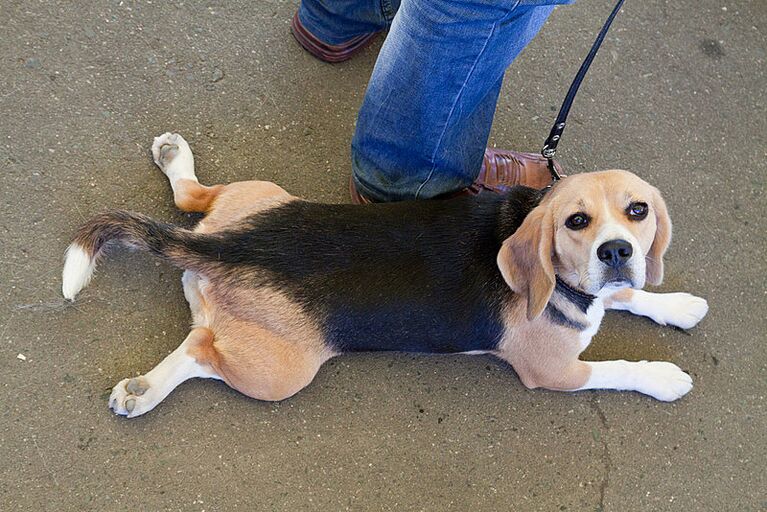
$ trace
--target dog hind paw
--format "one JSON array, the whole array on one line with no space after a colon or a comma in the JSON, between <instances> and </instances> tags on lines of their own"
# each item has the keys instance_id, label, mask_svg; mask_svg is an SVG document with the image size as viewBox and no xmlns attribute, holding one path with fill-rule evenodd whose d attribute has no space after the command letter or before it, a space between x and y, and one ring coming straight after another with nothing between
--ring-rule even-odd
<instances>
[{"instance_id":1,"label":"dog hind paw","mask_svg":"<svg viewBox=\"0 0 767 512\"><path fill-rule=\"evenodd\" d=\"M142 376L141 377L122 379L113 389L109 399L109 406L115 414L124 416L131 418L144 414L154 408L158 404L153 402L151 395L147 393L150 389L150 385L146 378Z\"/></svg>"},{"instance_id":2,"label":"dog hind paw","mask_svg":"<svg viewBox=\"0 0 767 512\"><path fill-rule=\"evenodd\" d=\"M194 162L191 150L188 144L182 136L176 133L167 132L154 138L151 150L154 162L167 176L169 173L178 174L178 177L192 179L194 175ZM186 176L186 174L191 174L191 176Z\"/></svg>"}]
</instances>

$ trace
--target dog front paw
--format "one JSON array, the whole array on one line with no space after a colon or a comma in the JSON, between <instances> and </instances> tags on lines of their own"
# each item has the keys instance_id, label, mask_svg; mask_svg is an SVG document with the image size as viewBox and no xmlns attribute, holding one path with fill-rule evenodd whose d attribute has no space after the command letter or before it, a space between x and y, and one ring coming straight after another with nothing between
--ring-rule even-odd
<instances>
[{"instance_id":1,"label":"dog front paw","mask_svg":"<svg viewBox=\"0 0 767 512\"><path fill-rule=\"evenodd\" d=\"M614 306L615 309L627 309L636 314L649 317L658 324L675 326L685 329L693 328L708 313L708 302L704 299L684 292L668 293L654 293L638 290L634 292L630 303Z\"/></svg>"},{"instance_id":2,"label":"dog front paw","mask_svg":"<svg viewBox=\"0 0 767 512\"><path fill-rule=\"evenodd\" d=\"M638 364L641 371L637 387L637 391L650 396L660 401L669 402L677 400L689 392L693 388L692 378L675 364L668 362L651 362L643 361Z\"/></svg>"},{"instance_id":3,"label":"dog front paw","mask_svg":"<svg viewBox=\"0 0 767 512\"><path fill-rule=\"evenodd\" d=\"M704 318L707 313L709 308L706 300L688 293L669 293L664 296L662 311L659 312L661 317L664 321L660 323L676 326L685 329L689 329L695 326Z\"/></svg>"}]
</instances>

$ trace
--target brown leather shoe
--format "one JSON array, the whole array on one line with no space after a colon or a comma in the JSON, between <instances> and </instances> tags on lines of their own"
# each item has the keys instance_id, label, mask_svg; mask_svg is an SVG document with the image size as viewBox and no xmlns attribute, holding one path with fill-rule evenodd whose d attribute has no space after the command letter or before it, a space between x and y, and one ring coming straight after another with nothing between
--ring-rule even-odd
<instances>
[{"instance_id":1,"label":"brown leather shoe","mask_svg":"<svg viewBox=\"0 0 767 512\"><path fill-rule=\"evenodd\" d=\"M319 39L306 29L302 24L296 12L291 22L291 32L294 37L301 46L312 55L318 59L330 63L336 63L348 60L371 43L380 32L375 32L359 35L339 45L331 45L324 42Z\"/></svg>"},{"instance_id":2,"label":"brown leather shoe","mask_svg":"<svg viewBox=\"0 0 767 512\"><path fill-rule=\"evenodd\" d=\"M490 148L486 148L479 175L472 185L463 190L445 195L439 198L448 198L460 195L476 195L484 191L489 191L497 193L504 193L517 184L533 188L541 189L550 184L552 180L547 161L544 157L536 153L526 153ZM356 189L353 179L350 179L350 193L353 204L367 204L375 201L364 196ZM558 173L564 178L561 164L555 160L554 165Z\"/></svg>"},{"instance_id":3,"label":"brown leather shoe","mask_svg":"<svg viewBox=\"0 0 767 512\"><path fill-rule=\"evenodd\" d=\"M542 189L551 183L552 179L548 166L547 159L537 153L527 153L491 148L486 148L480 172L474 183L466 189L468 193L477 194L484 190L502 193L507 191L515 185L522 185L533 188ZM554 166L558 173L562 176L562 165L554 160Z\"/></svg>"}]
</instances>

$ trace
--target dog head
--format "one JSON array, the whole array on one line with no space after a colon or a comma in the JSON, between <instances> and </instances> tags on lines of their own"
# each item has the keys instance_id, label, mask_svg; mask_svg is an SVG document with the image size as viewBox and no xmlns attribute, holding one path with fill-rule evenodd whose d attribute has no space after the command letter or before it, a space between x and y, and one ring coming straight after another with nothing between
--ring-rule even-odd
<instances>
[{"instance_id":1,"label":"dog head","mask_svg":"<svg viewBox=\"0 0 767 512\"><path fill-rule=\"evenodd\" d=\"M570 176L557 183L536 208L531 211L517 231L504 242L498 256L498 267L511 290L527 298L527 318L531 320L541 315L553 292L557 275L573 288L595 295L607 295L620 288L641 288L647 283L658 285L663 279L663 257L671 240L671 224L665 204L658 190L633 174L625 171L614 170Z\"/></svg>"}]
</instances>

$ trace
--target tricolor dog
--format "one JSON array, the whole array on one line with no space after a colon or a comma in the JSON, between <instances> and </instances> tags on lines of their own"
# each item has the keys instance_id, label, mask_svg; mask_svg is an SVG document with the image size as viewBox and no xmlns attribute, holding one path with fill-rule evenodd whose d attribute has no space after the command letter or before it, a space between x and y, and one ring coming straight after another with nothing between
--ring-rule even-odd
<instances>
[{"instance_id":1,"label":"tricolor dog","mask_svg":"<svg viewBox=\"0 0 767 512\"><path fill-rule=\"evenodd\" d=\"M659 285L663 276L663 257L671 238L671 222L659 191L631 173L617 170L574 175L556 183L548 193L518 186L505 195L484 193L474 197L368 205L318 204L295 198L274 183L253 181L207 187L197 181L191 149L180 135L167 133L155 139L152 149L155 161L171 181L176 205L182 210L207 214L193 231L122 210L99 215L80 228L66 255L63 273L63 295L70 300L89 282L97 260L109 244L122 243L146 250L185 270L181 281L192 312L192 330L180 346L146 375L121 381L114 388L108 403L115 413L133 418L154 409L177 385L192 377L220 379L244 394L262 400L284 400L309 384L324 361L350 351L406 351L432 353L491 354L511 364L525 386L565 391L609 389L637 391L664 401L676 400L692 389L692 379L672 362L582 361L578 358L597 331L606 309L627 310L662 323L690 329L704 317L708 308L705 300L686 293L652 293L640 290L647 284Z\"/></svg>"}]
</instances>

